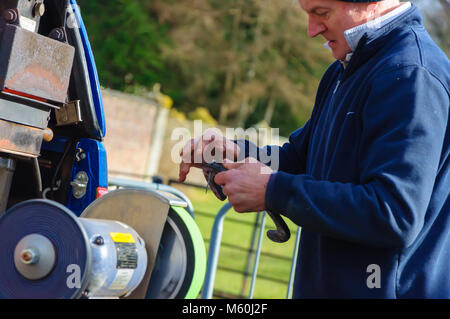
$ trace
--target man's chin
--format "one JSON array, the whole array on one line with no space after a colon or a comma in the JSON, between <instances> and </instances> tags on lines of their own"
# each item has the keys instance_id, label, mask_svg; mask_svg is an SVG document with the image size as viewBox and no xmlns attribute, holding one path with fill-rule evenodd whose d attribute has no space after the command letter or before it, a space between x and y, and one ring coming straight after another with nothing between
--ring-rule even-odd
<instances>
[{"instance_id":1,"label":"man's chin","mask_svg":"<svg viewBox=\"0 0 450 319\"><path fill-rule=\"evenodd\" d=\"M348 53L352 52L350 50L346 50L349 52L343 52L342 48L337 47L336 45L337 45L336 41L331 42L329 41L325 43L324 46L330 50L331 50L332 54L333 57L338 60L345 60L347 53Z\"/></svg>"},{"instance_id":2,"label":"man's chin","mask_svg":"<svg viewBox=\"0 0 450 319\"><path fill-rule=\"evenodd\" d=\"M346 54L341 52L335 51L337 50L332 50L332 54L335 59L343 61L344 59L345 61Z\"/></svg>"}]
</instances>

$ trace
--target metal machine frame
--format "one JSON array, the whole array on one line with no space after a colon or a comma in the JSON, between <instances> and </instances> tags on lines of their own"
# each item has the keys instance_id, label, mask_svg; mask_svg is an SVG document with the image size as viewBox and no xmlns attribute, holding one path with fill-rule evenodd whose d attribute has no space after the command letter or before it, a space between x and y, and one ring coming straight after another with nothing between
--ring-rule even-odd
<instances>
[{"instance_id":1,"label":"metal machine frame","mask_svg":"<svg viewBox=\"0 0 450 319\"><path fill-rule=\"evenodd\" d=\"M0 5L0 225L2 239L0 245L5 255L0 264L0 297L49 298L91 297L170 298L196 298L201 288L206 268L206 255L202 237L194 221L192 203L182 194L171 195L164 192L175 193L172 189L129 188L108 193L107 157L102 141L106 132L103 105L95 62L78 6L75 0L1 0ZM81 287L70 287L65 280L67 262L83 266ZM154 268L158 262L164 269ZM172 288L174 279L178 284Z\"/></svg>"}]
</instances>

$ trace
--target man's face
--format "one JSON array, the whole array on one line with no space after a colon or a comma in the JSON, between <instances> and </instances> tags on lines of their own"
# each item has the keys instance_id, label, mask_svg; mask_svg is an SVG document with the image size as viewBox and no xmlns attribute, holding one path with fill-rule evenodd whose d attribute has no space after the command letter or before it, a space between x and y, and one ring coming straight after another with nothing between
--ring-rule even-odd
<instances>
[{"instance_id":1,"label":"man's face","mask_svg":"<svg viewBox=\"0 0 450 319\"><path fill-rule=\"evenodd\" d=\"M301 7L308 15L308 36L312 38L318 35L322 35L328 41L334 57L339 60L344 60L346 56L351 50L344 36L344 31L361 24L367 22L367 16L365 10L367 4L358 4L350 3L334 0L299 0Z\"/></svg>"}]
</instances>

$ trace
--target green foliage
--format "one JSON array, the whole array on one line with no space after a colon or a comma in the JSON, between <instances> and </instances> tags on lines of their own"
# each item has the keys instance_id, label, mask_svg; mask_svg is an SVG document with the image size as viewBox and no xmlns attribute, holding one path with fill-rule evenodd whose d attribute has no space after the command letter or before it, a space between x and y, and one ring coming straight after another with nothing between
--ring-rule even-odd
<instances>
[{"instance_id":1,"label":"green foliage","mask_svg":"<svg viewBox=\"0 0 450 319\"><path fill-rule=\"evenodd\" d=\"M188 114L188 119L193 120L200 120L204 122L205 123L210 124L215 126L217 125L217 121L212 117L207 108L203 107L197 107L196 109Z\"/></svg>"},{"instance_id":2,"label":"green foliage","mask_svg":"<svg viewBox=\"0 0 450 319\"><path fill-rule=\"evenodd\" d=\"M287 106L287 113L282 114L286 120L275 123L284 129L288 120L302 118L309 114L313 105L315 92L319 79L332 59L329 53L322 45L324 40L316 39L308 39L306 33L306 17L300 11L298 6L289 1L274 2L269 0L237 0L229 1L197 0L194 6L188 1L179 1L175 9L169 6L160 9L171 24L171 37L176 45L171 48L165 48L164 53L167 60L179 66L180 76L186 79L189 84L183 91L184 100L181 108L188 112L195 103L201 103L209 108L212 115L223 125L244 126L263 120L274 125L271 120L281 104ZM296 121L295 128L301 125L303 121ZM263 111L255 112L258 105ZM249 116L254 118L249 122Z\"/></svg>"},{"instance_id":3,"label":"green foliage","mask_svg":"<svg viewBox=\"0 0 450 319\"><path fill-rule=\"evenodd\" d=\"M109 0L106 5L98 1L86 0L79 0L84 22L85 22L93 49L102 85L119 90L129 90L136 84L151 87L153 83L171 81L172 75L165 65L161 57L160 45L170 43L167 33L167 26L158 22L142 9L143 0Z\"/></svg>"},{"instance_id":4,"label":"green foliage","mask_svg":"<svg viewBox=\"0 0 450 319\"><path fill-rule=\"evenodd\" d=\"M280 129L281 134L286 135L305 123L310 114L319 80L332 60L331 54L323 46L323 38L309 39L306 34L307 18L296 1L286 0L274 1L268 0L109 0L106 4L97 0L78 0L93 48L101 83L104 86L137 94L144 94L152 88L155 83L160 83L164 92L173 98L177 111L199 118L196 109L198 105L204 105L208 112L221 125L249 127L262 121ZM423 6L428 28L437 41L448 54L449 50L448 21L450 5L444 0L436 0L434 7ZM419 4L424 4L426 0L413 0Z\"/></svg>"},{"instance_id":5,"label":"green foliage","mask_svg":"<svg viewBox=\"0 0 450 319\"><path fill-rule=\"evenodd\" d=\"M204 105L210 115L222 125L247 127L264 120L286 135L304 124L312 109L316 89L320 78L332 59L330 54L323 46L323 39L308 39L306 32L307 18L300 10L298 4L288 0L273 1L269 0L180 0L176 1L160 0L109 0L106 6L95 0L78 0L94 52L101 82L104 86L133 93L142 92L142 88L150 90L154 83L160 83L164 92L172 97L178 110L194 117L198 105Z\"/></svg>"}]
</instances>

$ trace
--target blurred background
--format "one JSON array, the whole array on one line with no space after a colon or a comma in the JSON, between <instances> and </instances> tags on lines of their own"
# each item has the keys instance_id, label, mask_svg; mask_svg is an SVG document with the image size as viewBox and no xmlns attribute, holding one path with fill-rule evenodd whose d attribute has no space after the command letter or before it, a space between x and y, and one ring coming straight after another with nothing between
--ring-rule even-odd
<instances>
[{"instance_id":1,"label":"blurred background","mask_svg":"<svg viewBox=\"0 0 450 319\"><path fill-rule=\"evenodd\" d=\"M196 219L207 245L215 215L222 205L211 193L205 194L203 174L195 168L184 185L177 184L178 166L172 159L171 154L178 141L171 138L174 128L185 128L194 134L194 120L201 120L205 130L209 127L278 128L281 136L287 136L306 122L311 112L319 80L333 59L322 38L309 39L306 32L307 19L296 0L112 0L106 1L78 0L94 54L102 87L107 129L105 141L110 176L151 182L156 175L165 183L175 186L189 196L194 206ZM226 221L214 296L220 298L245 297L248 293L249 276L254 257L252 244L255 234L256 214L231 214ZM288 243L280 245L264 240L255 298L285 298L294 243L292 238ZM422 12L427 30L446 54L450 54L450 0L412 0ZM296 225L290 224L292 234L296 233ZM267 220L269 229L274 226ZM280 138L280 145L287 139Z\"/></svg>"}]
</instances>

